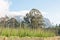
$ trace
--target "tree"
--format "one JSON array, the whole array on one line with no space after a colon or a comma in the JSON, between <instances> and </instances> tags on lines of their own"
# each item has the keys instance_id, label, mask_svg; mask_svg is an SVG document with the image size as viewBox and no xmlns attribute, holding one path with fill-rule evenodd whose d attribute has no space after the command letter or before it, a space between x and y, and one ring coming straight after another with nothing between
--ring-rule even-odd
<instances>
[{"instance_id":1,"label":"tree","mask_svg":"<svg viewBox=\"0 0 60 40\"><path fill-rule=\"evenodd\" d=\"M12 18L7 21L6 22L6 28L7 26L10 27L18 27L19 25L18 21L14 18Z\"/></svg>"},{"instance_id":2,"label":"tree","mask_svg":"<svg viewBox=\"0 0 60 40\"><path fill-rule=\"evenodd\" d=\"M60 25L59 23L59 27L60 29Z\"/></svg>"},{"instance_id":3,"label":"tree","mask_svg":"<svg viewBox=\"0 0 60 40\"><path fill-rule=\"evenodd\" d=\"M40 11L36 9L32 9L29 13L28 12L24 18L25 22L30 24L32 27L33 28L38 28L38 27L42 28L43 24L43 17Z\"/></svg>"}]
</instances>

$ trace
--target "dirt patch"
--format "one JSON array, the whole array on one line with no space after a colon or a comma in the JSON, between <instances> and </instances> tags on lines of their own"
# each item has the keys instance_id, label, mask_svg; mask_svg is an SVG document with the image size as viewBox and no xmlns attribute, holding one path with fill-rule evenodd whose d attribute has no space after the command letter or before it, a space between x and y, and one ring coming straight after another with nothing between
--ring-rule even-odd
<instances>
[{"instance_id":1,"label":"dirt patch","mask_svg":"<svg viewBox=\"0 0 60 40\"><path fill-rule=\"evenodd\" d=\"M45 37L47 38L41 37L21 37L23 38L17 37L0 37L0 40L60 40L60 36L56 36L58 37Z\"/></svg>"}]
</instances>

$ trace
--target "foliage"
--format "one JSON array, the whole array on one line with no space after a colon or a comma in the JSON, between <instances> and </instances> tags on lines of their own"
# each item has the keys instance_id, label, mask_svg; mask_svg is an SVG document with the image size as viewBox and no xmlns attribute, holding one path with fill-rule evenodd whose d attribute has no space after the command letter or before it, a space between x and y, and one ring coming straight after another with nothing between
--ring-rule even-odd
<instances>
[{"instance_id":1,"label":"foliage","mask_svg":"<svg viewBox=\"0 0 60 40\"><path fill-rule=\"evenodd\" d=\"M38 27L42 28L43 24L43 17L40 11L36 9L32 9L29 13L28 12L24 18L25 21L28 25L29 23L31 27L32 25L32 28L38 28Z\"/></svg>"},{"instance_id":2,"label":"foliage","mask_svg":"<svg viewBox=\"0 0 60 40\"><path fill-rule=\"evenodd\" d=\"M2 21L0 21L0 26L7 27L18 27L19 26L19 22L14 18L4 17L6 18L2 18L0 19ZM4 20L2 20L1 19L2 19L6 19Z\"/></svg>"}]
</instances>

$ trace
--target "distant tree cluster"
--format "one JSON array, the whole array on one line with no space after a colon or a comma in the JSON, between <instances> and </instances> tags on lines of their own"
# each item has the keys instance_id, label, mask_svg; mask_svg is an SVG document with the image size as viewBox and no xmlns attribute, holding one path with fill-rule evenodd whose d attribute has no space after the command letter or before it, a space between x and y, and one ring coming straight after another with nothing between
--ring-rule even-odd
<instances>
[{"instance_id":1,"label":"distant tree cluster","mask_svg":"<svg viewBox=\"0 0 60 40\"><path fill-rule=\"evenodd\" d=\"M21 27L26 28L24 27L36 28L40 28L44 27L43 24L44 26L44 22L43 17L40 11L36 9L32 9L29 13L28 12L24 18L24 21L20 22L20 23L14 18L10 18L7 16L4 18L0 18L1 19L0 22L0 26L5 27Z\"/></svg>"},{"instance_id":2,"label":"distant tree cluster","mask_svg":"<svg viewBox=\"0 0 60 40\"><path fill-rule=\"evenodd\" d=\"M58 25L56 24L55 28L57 31L57 35L60 35L60 24Z\"/></svg>"},{"instance_id":3,"label":"distant tree cluster","mask_svg":"<svg viewBox=\"0 0 60 40\"><path fill-rule=\"evenodd\" d=\"M7 15L6 17L0 18L1 19L0 22L0 27L18 27L19 25L19 24L15 18L9 18Z\"/></svg>"}]
</instances>

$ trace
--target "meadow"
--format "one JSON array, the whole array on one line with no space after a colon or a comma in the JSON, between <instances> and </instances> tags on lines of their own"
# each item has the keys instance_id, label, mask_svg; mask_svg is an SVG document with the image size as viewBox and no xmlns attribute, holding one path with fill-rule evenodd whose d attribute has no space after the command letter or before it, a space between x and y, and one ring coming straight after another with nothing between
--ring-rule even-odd
<instances>
[{"instance_id":1,"label":"meadow","mask_svg":"<svg viewBox=\"0 0 60 40\"><path fill-rule=\"evenodd\" d=\"M36 29L24 28L25 29L21 28L0 28L0 36L4 36L8 37L12 36L25 37L51 37L55 36L55 33L54 32L50 30L45 30L37 28L39 29Z\"/></svg>"}]
</instances>

